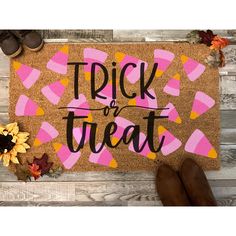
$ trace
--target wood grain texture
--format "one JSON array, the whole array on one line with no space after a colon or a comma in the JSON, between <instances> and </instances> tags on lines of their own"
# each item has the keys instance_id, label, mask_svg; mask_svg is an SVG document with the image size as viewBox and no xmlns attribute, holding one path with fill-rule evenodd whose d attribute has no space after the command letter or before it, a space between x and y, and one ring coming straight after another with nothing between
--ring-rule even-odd
<instances>
[{"instance_id":1,"label":"wood grain texture","mask_svg":"<svg viewBox=\"0 0 236 236\"><path fill-rule=\"evenodd\" d=\"M142 40L151 41L186 41L186 35L192 30L114 30L113 33L113 40L116 41L130 41L128 40L134 41L134 40L138 41ZM233 42L234 42L236 38L234 33L232 31L228 30L214 30L214 33L217 34L221 35L222 37L226 37L232 41Z\"/></svg>"},{"instance_id":2,"label":"wood grain texture","mask_svg":"<svg viewBox=\"0 0 236 236\"><path fill-rule=\"evenodd\" d=\"M47 184L38 182L36 183L0 183L0 187L1 191L0 198L1 205L15 205L19 203L25 205L42 205L46 204L59 205L58 202L70 205L128 205L134 205L138 206L149 205L154 205L158 206L162 204L156 193L154 181L114 181L110 182L106 181L107 182L91 182L90 184L82 182L70 183L72 182L64 183L56 182ZM236 186L228 187L226 181L220 182L210 181L213 192L218 198L218 203L221 205L235 205L235 199L234 194L236 190Z\"/></svg>"},{"instance_id":3,"label":"wood grain texture","mask_svg":"<svg viewBox=\"0 0 236 236\"><path fill-rule=\"evenodd\" d=\"M155 173L145 172L109 172L65 173L57 179L45 177L36 182L33 181L28 183L16 182L15 176L2 166L0 168L0 206L95 206L160 206L161 202L156 194L154 181L155 179ZM232 206L236 205L236 112L236 46L231 45L223 50L226 58L226 66L219 70L221 87L220 91L221 95L221 149L222 169L219 171L210 171L206 173L217 199L218 205L227 206ZM45 30L40 32L50 42L60 41L77 42L135 41L184 41L186 35L189 31L183 30L179 31L151 30L133 30L129 31L119 30ZM8 93L9 71L9 60L0 51L0 123L8 123ZM222 36L229 38L233 44L236 40L235 30L221 30L215 32Z\"/></svg>"},{"instance_id":4,"label":"wood grain texture","mask_svg":"<svg viewBox=\"0 0 236 236\"><path fill-rule=\"evenodd\" d=\"M42 30L40 31L39 31L45 39L67 39L71 40L84 39L104 39L109 40L111 41L113 37L113 30Z\"/></svg>"}]
</instances>

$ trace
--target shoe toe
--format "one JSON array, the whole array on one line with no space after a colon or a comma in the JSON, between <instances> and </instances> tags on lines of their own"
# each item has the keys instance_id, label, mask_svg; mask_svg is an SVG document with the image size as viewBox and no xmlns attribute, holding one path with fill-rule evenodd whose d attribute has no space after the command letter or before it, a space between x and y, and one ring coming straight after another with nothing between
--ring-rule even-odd
<instances>
[{"instance_id":1,"label":"shoe toe","mask_svg":"<svg viewBox=\"0 0 236 236\"><path fill-rule=\"evenodd\" d=\"M33 31L29 33L25 36L25 37L23 41L24 45L30 49L34 50L40 47L41 46L43 41L40 34L34 31Z\"/></svg>"}]
</instances>

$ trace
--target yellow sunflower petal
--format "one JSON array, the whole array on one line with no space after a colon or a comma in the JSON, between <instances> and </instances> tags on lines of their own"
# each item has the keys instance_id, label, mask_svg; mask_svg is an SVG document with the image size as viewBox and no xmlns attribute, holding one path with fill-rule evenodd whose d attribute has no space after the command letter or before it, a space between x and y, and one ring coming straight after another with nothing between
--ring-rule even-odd
<instances>
[{"instance_id":1,"label":"yellow sunflower petal","mask_svg":"<svg viewBox=\"0 0 236 236\"><path fill-rule=\"evenodd\" d=\"M9 152L11 156L17 156L17 152L14 148Z\"/></svg>"},{"instance_id":2,"label":"yellow sunflower petal","mask_svg":"<svg viewBox=\"0 0 236 236\"><path fill-rule=\"evenodd\" d=\"M5 127L0 126L0 134L2 134L3 130L4 132Z\"/></svg>"},{"instance_id":3,"label":"yellow sunflower petal","mask_svg":"<svg viewBox=\"0 0 236 236\"><path fill-rule=\"evenodd\" d=\"M18 158L15 156L11 156L11 160L10 158L11 162L13 162L15 164L19 164Z\"/></svg>"},{"instance_id":4,"label":"yellow sunflower petal","mask_svg":"<svg viewBox=\"0 0 236 236\"><path fill-rule=\"evenodd\" d=\"M30 147L27 143L23 143L21 144L25 149L29 149Z\"/></svg>"},{"instance_id":5,"label":"yellow sunflower petal","mask_svg":"<svg viewBox=\"0 0 236 236\"><path fill-rule=\"evenodd\" d=\"M28 139L29 138L21 138L17 139L16 145L17 144L21 144L25 143Z\"/></svg>"},{"instance_id":6,"label":"yellow sunflower petal","mask_svg":"<svg viewBox=\"0 0 236 236\"><path fill-rule=\"evenodd\" d=\"M17 135L18 138L25 138L29 136L29 133L27 132L19 132Z\"/></svg>"},{"instance_id":7,"label":"yellow sunflower petal","mask_svg":"<svg viewBox=\"0 0 236 236\"><path fill-rule=\"evenodd\" d=\"M18 139L17 136L13 136L12 140L11 141L11 142L16 143L17 139Z\"/></svg>"},{"instance_id":8,"label":"yellow sunflower petal","mask_svg":"<svg viewBox=\"0 0 236 236\"><path fill-rule=\"evenodd\" d=\"M5 136L6 136L10 133L9 132L5 130L1 133Z\"/></svg>"},{"instance_id":9,"label":"yellow sunflower petal","mask_svg":"<svg viewBox=\"0 0 236 236\"><path fill-rule=\"evenodd\" d=\"M12 132L13 130L14 129L19 126L17 124L16 122L12 123L8 124L7 123L6 128L8 132Z\"/></svg>"},{"instance_id":10,"label":"yellow sunflower petal","mask_svg":"<svg viewBox=\"0 0 236 236\"><path fill-rule=\"evenodd\" d=\"M5 166L9 166L10 158L10 154L6 153L8 154L4 154L3 157L3 165Z\"/></svg>"},{"instance_id":11,"label":"yellow sunflower petal","mask_svg":"<svg viewBox=\"0 0 236 236\"><path fill-rule=\"evenodd\" d=\"M19 127L17 125L16 128L15 126L11 132L13 135L17 135L19 131Z\"/></svg>"},{"instance_id":12,"label":"yellow sunflower petal","mask_svg":"<svg viewBox=\"0 0 236 236\"><path fill-rule=\"evenodd\" d=\"M17 152L22 153L26 153L26 149L24 148L25 147L20 144L17 144L14 148Z\"/></svg>"}]
</instances>

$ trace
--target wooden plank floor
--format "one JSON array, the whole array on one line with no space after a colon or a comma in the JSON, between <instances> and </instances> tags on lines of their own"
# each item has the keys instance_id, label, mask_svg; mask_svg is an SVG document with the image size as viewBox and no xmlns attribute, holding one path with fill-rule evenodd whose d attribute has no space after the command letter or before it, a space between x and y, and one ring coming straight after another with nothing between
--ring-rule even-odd
<instances>
[{"instance_id":1,"label":"wooden plank floor","mask_svg":"<svg viewBox=\"0 0 236 236\"><path fill-rule=\"evenodd\" d=\"M127 173L119 172L98 172L76 173L66 173L56 179L45 177L36 182L25 183L17 181L15 176L9 172L6 168L0 166L0 205L5 206L31 206L35 205L40 206L90 206L94 205L101 206L155 206L162 205L156 193L154 182L154 173L146 172L131 172ZM220 171L208 171L207 175L219 205L236 205L236 97L236 44L236 30L217 30L216 33L231 40L231 45L224 50L226 58L226 66L220 70L221 118L221 153L222 167ZM49 42L80 42L145 41L184 41L186 34L190 31L180 30L173 30L169 31L161 30L68 30L45 30L41 32L43 36ZM9 60L0 51L0 123L8 123L8 95L9 73Z\"/></svg>"}]
</instances>

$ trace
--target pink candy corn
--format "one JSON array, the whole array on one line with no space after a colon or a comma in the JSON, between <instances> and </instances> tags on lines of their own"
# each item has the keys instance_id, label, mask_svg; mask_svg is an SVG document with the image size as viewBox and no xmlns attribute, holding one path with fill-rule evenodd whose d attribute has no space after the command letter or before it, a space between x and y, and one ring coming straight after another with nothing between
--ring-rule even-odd
<instances>
[{"instance_id":1,"label":"pink candy corn","mask_svg":"<svg viewBox=\"0 0 236 236\"><path fill-rule=\"evenodd\" d=\"M90 80L91 78L91 69L92 63L96 63L95 62L102 64L106 61L108 54L102 51L92 48L85 48L84 51L84 62L89 63L86 65L84 65L84 69L85 77L86 80ZM101 68L97 66L96 68L95 66L95 72L97 73L100 69Z\"/></svg>"},{"instance_id":2,"label":"pink candy corn","mask_svg":"<svg viewBox=\"0 0 236 236\"><path fill-rule=\"evenodd\" d=\"M195 154L211 158L217 158L217 154L216 151L211 144L204 134L203 132L198 129L196 129L192 134L186 143L185 147L185 151Z\"/></svg>"},{"instance_id":3,"label":"pink candy corn","mask_svg":"<svg viewBox=\"0 0 236 236\"><path fill-rule=\"evenodd\" d=\"M154 62L157 63L158 63L158 65L156 73L156 77L161 77L162 75L167 69L173 60L175 56L173 53L166 50L159 49L155 49L157 50L154 50Z\"/></svg>"},{"instance_id":4,"label":"pink candy corn","mask_svg":"<svg viewBox=\"0 0 236 236\"><path fill-rule=\"evenodd\" d=\"M174 77L170 79L166 85L163 90L164 92L173 96L179 96L180 92L180 75L178 73L174 76L172 76Z\"/></svg>"},{"instance_id":5,"label":"pink candy corn","mask_svg":"<svg viewBox=\"0 0 236 236\"><path fill-rule=\"evenodd\" d=\"M106 99L105 99L98 97L95 98L96 101L103 104L107 106L109 106L112 100L113 100L112 97L112 84L110 83L108 83L101 92L97 93L100 95L104 97L106 97Z\"/></svg>"},{"instance_id":6,"label":"pink candy corn","mask_svg":"<svg viewBox=\"0 0 236 236\"><path fill-rule=\"evenodd\" d=\"M116 161L113 157L112 155L105 146L104 146L102 150L98 153L91 153L89 157L89 162L97 164L104 166L107 166L113 168L117 168L118 165ZM96 145L96 149L98 149L100 147L101 143L99 143Z\"/></svg>"},{"instance_id":7,"label":"pink candy corn","mask_svg":"<svg viewBox=\"0 0 236 236\"><path fill-rule=\"evenodd\" d=\"M129 100L128 105L130 105L141 106L151 108L156 108L158 107L157 102L157 100L155 92L153 89L149 89L148 92L155 98L153 99L148 96L145 96L144 100L143 98L142 100L141 96L138 96L133 99Z\"/></svg>"},{"instance_id":8,"label":"pink candy corn","mask_svg":"<svg viewBox=\"0 0 236 236\"><path fill-rule=\"evenodd\" d=\"M49 60L47 64L47 68L57 73L62 74L66 74L67 72L68 53L69 47L68 49L68 45L64 45L59 51L55 53L53 57Z\"/></svg>"},{"instance_id":9,"label":"pink candy corn","mask_svg":"<svg viewBox=\"0 0 236 236\"><path fill-rule=\"evenodd\" d=\"M117 129L115 133L113 135L111 141L114 146L118 141L119 141L122 136L125 129L127 127L131 125L133 125L135 124L130 121L122 117L117 116L114 121L117 125ZM131 129L130 132L128 134L133 131Z\"/></svg>"},{"instance_id":10,"label":"pink candy corn","mask_svg":"<svg viewBox=\"0 0 236 236\"><path fill-rule=\"evenodd\" d=\"M128 63L132 63L136 64L136 67L129 66L125 72L125 75L130 83L134 84L135 83L140 79L140 69L141 63L145 63L144 68L144 70L145 72L148 66L148 63L132 56L130 56L120 52L117 52L115 55L116 60L120 65L121 69L122 68Z\"/></svg>"},{"instance_id":11,"label":"pink candy corn","mask_svg":"<svg viewBox=\"0 0 236 236\"><path fill-rule=\"evenodd\" d=\"M201 75L205 70L205 66L196 61L191 58L188 57L184 55L182 55L181 58L181 60L183 64L184 69L190 81L194 81L200 77Z\"/></svg>"},{"instance_id":12,"label":"pink candy corn","mask_svg":"<svg viewBox=\"0 0 236 236\"><path fill-rule=\"evenodd\" d=\"M144 148L141 152L137 153L134 149L133 142L132 140L128 148L130 151L135 152L140 155L144 157L146 157L153 160L156 159L156 153L152 152L151 151L147 142ZM146 135L145 134L140 132L139 137L139 146L140 148L143 144L146 138Z\"/></svg>"},{"instance_id":13,"label":"pink candy corn","mask_svg":"<svg viewBox=\"0 0 236 236\"><path fill-rule=\"evenodd\" d=\"M66 169L71 169L76 163L79 159L81 155L81 152L77 152L75 153L71 152L67 146L60 143L53 143L53 146L59 159Z\"/></svg>"},{"instance_id":14,"label":"pink candy corn","mask_svg":"<svg viewBox=\"0 0 236 236\"><path fill-rule=\"evenodd\" d=\"M168 118L166 118L170 121L174 122L178 124L181 124L182 122L182 121L175 107L172 103L169 103L164 107L169 109L165 110L164 110L159 114L162 116L168 116Z\"/></svg>"},{"instance_id":15,"label":"pink candy corn","mask_svg":"<svg viewBox=\"0 0 236 236\"><path fill-rule=\"evenodd\" d=\"M180 140L175 137L166 129L162 126L159 126L158 129L159 142L161 142L163 136L165 136L164 142L162 147L161 150L162 154L165 156L166 156L172 153L178 149L182 144Z\"/></svg>"},{"instance_id":16,"label":"pink candy corn","mask_svg":"<svg viewBox=\"0 0 236 236\"><path fill-rule=\"evenodd\" d=\"M69 81L70 80L66 78L55 82L42 88L41 92L51 103L55 105L58 104L61 98L64 93L65 89L68 85Z\"/></svg>"},{"instance_id":17,"label":"pink candy corn","mask_svg":"<svg viewBox=\"0 0 236 236\"><path fill-rule=\"evenodd\" d=\"M193 103L192 110L190 115L190 119L195 119L201 115L206 112L215 105L215 102L211 97L204 93L200 91L198 91L195 96Z\"/></svg>"},{"instance_id":18,"label":"pink candy corn","mask_svg":"<svg viewBox=\"0 0 236 236\"><path fill-rule=\"evenodd\" d=\"M89 109L89 105L86 98L83 94L79 94L79 99L74 99L67 105L68 109L68 111L72 111L78 116L89 116L85 120L89 122L92 122L92 115L90 110L86 110L88 109ZM75 109L78 108L84 108L85 110L81 109ZM75 108L72 108L73 107Z\"/></svg>"},{"instance_id":19,"label":"pink candy corn","mask_svg":"<svg viewBox=\"0 0 236 236\"><path fill-rule=\"evenodd\" d=\"M78 128L73 128L73 135L77 143L80 144L80 143L82 136L83 132L83 128L81 127L76 127ZM88 126L86 126L86 132L85 137L84 144L87 143L90 137L90 127Z\"/></svg>"},{"instance_id":20,"label":"pink candy corn","mask_svg":"<svg viewBox=\"0 0 236 236\"><path fill-rule=\"evenodd\" d=\"M44 115L44 110L40 107L39 107L37 103L32 100L25 95L21 95L18 100L16 105L15 112L16 116L40 116Z\"/></svg>"},{"instance_id":21,"label":"pink candy corn","mask_svg":"<svg viewBox=\"0 0 236 236\"><path fill-rule=\"evenodd\" d=\"M39 146L44 143L50 142L52 140L56 138L59 134L57 130L50 124L47 122L42 122L41 126L36 137L34 141L34 146L38 147Z\"/></svg>"},{"instance_id":22,"label":"pink candy corn","mask_svg":"<svg viewBox=\"0 0 236 236\"><path fill-rule=\"evenodd\" d=\"M28 89L33 86L35 82L39 79L41 71L40 73L40 71L36 69L20 63L15 61L13 61L13 68L15 69L16 73L20 79L25 88Z\"/></svg>"}]
</instances>

